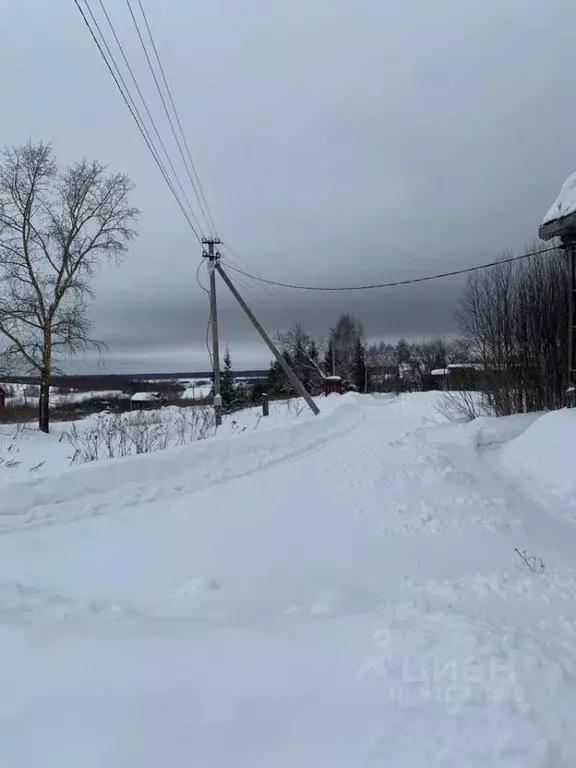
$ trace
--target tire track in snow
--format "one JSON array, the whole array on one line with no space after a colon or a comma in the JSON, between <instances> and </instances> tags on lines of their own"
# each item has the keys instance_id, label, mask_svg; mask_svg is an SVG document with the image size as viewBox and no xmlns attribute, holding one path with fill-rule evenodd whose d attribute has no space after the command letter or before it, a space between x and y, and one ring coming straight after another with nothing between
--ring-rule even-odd
<instances>
[{"instance_id":1,"label":"tire track in snow","mask_svg":"<svg viewBox=\"0 0 576 768\"><path fill-rule=\"evenodd\" d=\"M261 433L243 434L225 439L216 438L183 448L75 468L59 475L4 485L0 509L0 533L8 533L49 524L70 522L149 502L176 497L182 493L191 493L265 470L282 462L296 459L319 449L325 444L354 431L366 419L363 407L357 402L343 404L332 414L292 425L276 427Z\"/></svg>"}]
</instances>

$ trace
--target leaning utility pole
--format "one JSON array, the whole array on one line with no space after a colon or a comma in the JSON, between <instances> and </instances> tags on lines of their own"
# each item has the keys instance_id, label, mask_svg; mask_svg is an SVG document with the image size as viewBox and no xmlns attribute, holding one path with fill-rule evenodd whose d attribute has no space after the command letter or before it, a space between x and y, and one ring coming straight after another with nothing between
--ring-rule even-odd
<instances>
[{"instance_id":1,"label":"leaning utility pole","mask_svg":"<svg viewBox=\"0 0 576 768\"><path fill-rule=\"evenodd\" d=\"M208 264L210 283L210 319L212 330L213 380L214 395L213 400L216 427L221 426L222 422L222 405L219 350L218 318L217 309L215 270L218 266L221 254L214 247L222 242L217 238L211 239L207 238L203 238L202 243L208 246L208 250L203 249L203 257L208 258Z\"/></svg>"},{"instance_id":2,"label":"leaning utility pole","mask_svg":"<svg viewBox=\"0 0 576 768\"><path fill-rule=\"evenodd\" d=\"M293 385L300 393L314 414L317 415L321 412L318 407L308 392L291 367L279 351L249 308L226 273L223 269L218 258L214 261L214 268L220 275L233 295L272 353L285 372L288 378Z\"/></svg>"}]
</instances>

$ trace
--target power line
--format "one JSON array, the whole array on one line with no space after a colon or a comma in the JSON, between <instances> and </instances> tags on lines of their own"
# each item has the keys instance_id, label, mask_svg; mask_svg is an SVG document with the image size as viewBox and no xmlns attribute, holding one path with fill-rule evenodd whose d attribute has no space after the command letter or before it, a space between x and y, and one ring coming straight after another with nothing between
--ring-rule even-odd
<instances>
[{"instance_id":1,"label":"power line","mask_svg":"<svg viewBox=\"0 0 576 768\"><path fill-rule=\"evenodd\" d=\"M291 284L262 278L240 269L227 262L226 265L228 269L265 284L296 290L330 292L358 291L382 288L396 287L425 282L465 274L532 257L558 250L557 246L517 256L509 257L488 263L467 268L416 278L397 281L359 286L328 287Z\"/></svg>"},{"instance_id":2,"label":"power line","mask_svg":"<svg viewBox=\"0 0 576 768\"><path fill-rule=\"evenodd\" d=\"M210 229L210 222L203 208L201 198L195 184L191 174L178 136L163 92L157 76L139 25L129 0L125 0L127 5L140 42L149 68L157 90L173 136L175 140L189 178L208 226Z\"/></svg>"},{"instance_id":3,"label":"power line","mask_svg":"<svg viewBox=\"0 0 576 768\"><path fill-rule=\"evenodd\" d=\"M159 54L144 8L142 4L142 0L138 0L139 7L146 27L159 68L176 120L186 151L190 166L186 165L190 180L194 188L201 208L204 206L206 212L202 211L208 223L212 226L213 234L217 234L216 227L201 184L182 125L162 63ZM199 192L199 197L189 170L193 172Z\"/></svg>"},{"instance_id":4,"label":"power line","mask_svg":"<svg viewBox=\"0 0 576 768\"><path fill-rule=\"evenodd\" d=\"M229 266L236 266L250 270L250 265L235 251L225 244L221 246L226 249L229 254L228 259L232 258L235 261ZM275 301L277 303L282 301L282 292L272 286L262 284L262 286L266 291L271 300ZM252 291L253 295L257 297L262 302L263 298L254 292L253 288L248 288L249 283L240 283L244 287ZM261 277L260 272L256 271L256 276ZM226 260L226 264L230 264L230 260ZM238 277L236 279L238 282Z\"/></svg>"},{"instance_id":5,"label":"power line","mask_svg":"<svg viewBox=\"0 0 576 768\"><path fill-rule=\"evenodd\" d=\"M108 13L103 0L99 0L100 6L125 63L141 101L147 114L151 124L178 186L188 207L189 212L193 219L200 233L202 233L202 227L195 213L170 156L146 101L133 70L125 53L124 48L119 38L112 21Z\"/></svg>"},{"instance_id":6,"label":"power line","mask_svg":"<svg viewBox=\"0 0 576 768\"><path fill-rule=\"evenodd\" d=\"M103 43L98 39L85 13L78 0L73 0L85 24L123 99L135 123L180 209L197 239L201 242L202 238L196 230L175 189L160 158L153 141L126 84L126 83L87 0L83 0ZM103 45L108 53L109 60L104 50Z\"/></svg>"}]
</instances>

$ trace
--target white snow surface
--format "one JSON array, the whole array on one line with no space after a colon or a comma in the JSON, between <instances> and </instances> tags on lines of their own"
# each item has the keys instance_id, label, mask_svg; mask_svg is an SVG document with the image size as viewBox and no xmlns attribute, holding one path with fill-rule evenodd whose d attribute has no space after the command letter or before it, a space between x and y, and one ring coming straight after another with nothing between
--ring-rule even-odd
<instances>
[{"instance_id":1,"label":"white snow surface","mask_svg":"<svg viewBox=\"0 0 576 768\"><path fill-rule=\"evenodd\" d=\"M390 768L572 768L576 763L576 521L576 489L562 475L571 472L576 443L572 412L503 419L483 418L469 424L448 423L438 412L439 393L418 395L334 397L318 400L323 412L316 419L297 409L278 410L266 426L239 431L226 424L221 436L188 447L65 471L60 465L41 476L22 475L0 486L0 762L12 768L53 767L106 768L295 768L381 766ZM544 574L522 569L515 547L546 562ZM43 455L51 439L30 441ZM256 426L254 411L234 419Z\"/></svg>"},{"instance_id":2,"label":"white snow surface","mask_svg":"<svg viewBox=\"0 0 576 768\"><path fill-rule=\"evenodd\" d=\"M576 446L576 408L549 413L539 419L519 437L508 444L502 456L504 465L510 472L515 474L531 489L531 493L543 503L562 508L576 518L576 470L575 466Z\"/></svg>"},{"instance_id":3,"label":"white snow surface","mask_svg":"<svg viewBox=\"0 0 576 768\"><path fill-rule=\"evenodd\" d=\"M553 221L564 217L576 212L576 170L565 181L557 198L546 214L542 222L542 226Z\"/></svg>"},{"instance_id":4,"label":"white snow surface","mask_svg":"<svg viewBox=\"0 0 576 768\"><path fill-rule=\"evenodd\" d=\"M154 401L158 399L158 395L155 393L147 391L142 392L137 392L132 395L131 401L136 402L149 402Z\"/></svg>"},{"instance_id":5,"label":"white snow surface","mask_svg":"<svg viewBox=\"0 0 576 768\"><path fill-rule=\"evenodd\" d=\"M187 387L182 394L182 399L200 399L209 397L211 393L212 389L212 385L208 384L200 385L194 384Z\"/></svg>"}]
</instances>

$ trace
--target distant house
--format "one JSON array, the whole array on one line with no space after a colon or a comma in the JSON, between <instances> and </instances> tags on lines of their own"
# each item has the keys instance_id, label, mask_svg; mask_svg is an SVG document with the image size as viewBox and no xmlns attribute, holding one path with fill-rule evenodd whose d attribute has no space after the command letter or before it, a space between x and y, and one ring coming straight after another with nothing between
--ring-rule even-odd
<instances>
[{"instance_id":1,"label":"distant house","mask_svg":"<svg viewBox=\"0 0 576 768\"><path fill-rule=\"evenodd\" d=\"M438 388L442 390L448 390L448 376L451 371L447 368L441 368L439 369L434 369L431 371L431 375L438 384Z\"/></svg>"},{"instance_id":2,"label":"distant house","mask_svg":"<svg viewBox=\"0 0 576 768\"><path fill-rule=\"evenodd\" d=\"M153 408L157 406L161 399L158 393L151 392L135 392L130 399L131 405L131 410L144 410Z\"/></svg>"},{"instance_id":3,"label":"distant house","mask_svg":"<svg viewBox=\"0 0 576 768\"><path fill-rule=\"evenodd\" d=\"M431 375L439 384L439 388L443 390L463 390L478 389L482 386L484 368L481 364L475 363L451 363L445 368L431 370Z\"/></svg>"}]
</instances>

